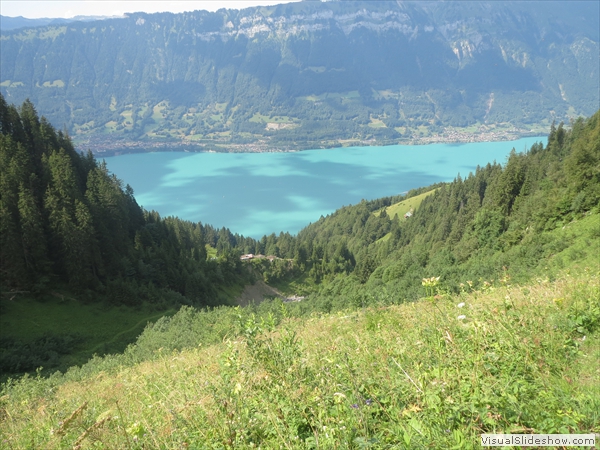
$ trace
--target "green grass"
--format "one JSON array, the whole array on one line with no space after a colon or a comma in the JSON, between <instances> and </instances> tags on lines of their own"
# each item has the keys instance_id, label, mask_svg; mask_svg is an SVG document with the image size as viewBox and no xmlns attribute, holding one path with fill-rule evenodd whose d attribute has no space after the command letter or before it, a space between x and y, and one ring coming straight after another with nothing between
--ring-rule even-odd
<instances>
[{"instance_id":1,"label":"green grass","mask_svg":"<svg viewBox=\"0 0 600 450\"><path fill-rule=\"evenodd\" d=\"M49 81L45 81L42 86L45 87L57 87L61 88L65 86L65 82L59 79L60 80L55 80L51 82Z\"/></svg>"},{"instance_id":2,"label":"green grass","mask_svg":"<svg viewBox=\"0 0 600 450\"><path fill-rule=\"evenodd\" d=\"M480 433L591 433L600 431L600 371L598 367L600 314L598 306L599 273L583 270L575 274L564 274L552 282L541 280L525 286L489 285L480 291L463 291L459 296L447 296L429 282L427 296L418 302L383 308L370 308L302 319L285 318L285 307L276 319L272 314L260 320L252 315L241 316L237 328L222 343L173 352L157 349L149 360L108 370L101 359L93 360L88 367L64 376L25 379L5 385L0 400L3 413L0 435L5 448L266 448L368 448L377 449L428 448L479 448ZM176 329L187 329L183 319L173 322Z\"/></svg>"},{"instance_id":3,"label":"green grass","mask_svg":"<svg viewBox=\"0 0 600 450\"><path fill-rule=\"evenodd\" d=\"M123 116L124 120L132 120L133 110L126 110L120 113L122 114L119 115Z\"/></svg>"},{"instance_id":4,"label":"green grass","mask_svg":"<svg viewBox=\"0 0 600 450\"><path fill-rule=\"evenodd\" d=\"M250 122L257 123L290 123L293 121L287 116L271 116L263 115L259 113L255 113L249 120Z\"/></svg>"},{"instance_id":5,"label":"green grass","mask_svg":"<svg viewBox=\"0 0 600 450\"><path fill-rule=\"evenodd\" d=\"M310 101L314 102L323 100L328 99L334 99L338 98L345 99L359 99L360 95L358 91L350 91L345 93L341 93L331 92L318 95L313 95L301 97L298 97L299 100Z\"/></svg>"},{"instance_id":6,"label":"green grass","mask_svg":"<svg viewBox=\"0 0 600 450\"><path fill-rule=\"evenodd\" d=\"M152 119L157 123L163 122L165 113L164 112L166 108L166 107L163 103L159 103L159 104L154 106L153 108Z\"/></svg>"},{"instance_id":7,"label":"green grass","mask_svg":"<svg viewBox=\"0 0 600 450\"><path fill-rule=\"evenodd\" d=\"M403 218L404 214L411 210L416 211L421 204L424 199L435 192L438 189L433 189L433 190L426 192L402 201L389 206L385 208L386 213L391 219L397 214L399 218ZM380 211L374 213L379 217Z\"/></svg>"},{"instance_id":8,"label":"green grass","mask_svg":"<svg viewBox=\"0 0 600 450\"><path fill-rule=\"evenodd\" d=\"M386 126L381 119L379 119L371 117L368 126L372 128L385 128Z\"/></svg>"},{"instance_id":9,"label":"green grass","mask_svg":"<svg viewBox=\"0 0 600 450\"><path fill-rule=\"evenodd\" d=\"M102 354L121 351L139 336L148 322L152 322L165 315L175 314L174 309L159 312L149 307L134 308L121 306L116 307L102 303L83 303L67 294L55 293L39 299L28 297L16 297L3 303L0 319L0 336L2 340L13 339L25 345L29 345L48 336L59 337L67 335L75 339L74 348L59 361L59 367L65 368L71 365L84 363L95 353Z\"/></svg>"},{"instance_id":10,"label":"green grass","mask_svg":"<svg viewBox=\"0 0 600 450\"><path fill-rule=\"evenodd\" d=\"M569 222L549 232L549 235L552 241L560 243L562 248L549 258L544 268L547 273L556 272L572 267L574 264L578 267L600 267L600 263L598 255L600 254L600 217L597 213L593 214L590 213L584 217Z\"/></svg>"},{"instance_id":11,"label":"green grass","mask_svg":"<svg viewBox=\"0 0 600 450\"><path fill-rule=\"evenodd\" d=\"M404 215L408 212L412 210L413 213L421 204L424 198L434 193L437 189L432 190L418 195L394 204L389 206L385 208L386 214L393 219L395 215L398 215L399 219L405 220ZM390 239L392 233L388 233L375 242L385 242ZM381 214L381 210L373 213L378 216Z\"/></svg>"},{"instance_id":12,"label":"green grass","mask_svg":"<svg viewBox=\"0 0 600 450\"><path fill-rule=\"evenodd\" d=\"M108 132L112 132L116 131L116 128L118 124L116 121L108 121L104 126Z\"/></svg>"},{"instance_id":13,"label":"green grass","mask_svg":"<svg viewBox=\"0 0 600 450\"><path fill-rule=\"evenodd\" d=\"M395 92L391 90L380 90L382 91L377 91L376 94L377 98L382 98L387 99L394 98L398 98L402 95L401 94L400 92Z\"/></svg>"},{"instance_id":14,"label":"green grass","mask_svg":"<svg viewBox=\"0 0 600 450\"><path fill-rule=\"evenodd\" d=\"M231 306L236 304L234 300L239 297L244 289L245 285L241 284L235 284L227 286L223 285L218 287L218 291L220 295L221 299L221 304L226 304L228 301Z\"/></svg>"},{"instance_id":15,"label":"green grass","mask_svg":"<svg viewBox=\"0 0 600 450\"><path fill-rule=\"evenodd\" d=\"M269 284L288 296L296 295L308 295L316 289L318 285L315 285L314 281L307 273L303 273L292 280L285 280L270 281Z\"/></svg>"}]
</instances>

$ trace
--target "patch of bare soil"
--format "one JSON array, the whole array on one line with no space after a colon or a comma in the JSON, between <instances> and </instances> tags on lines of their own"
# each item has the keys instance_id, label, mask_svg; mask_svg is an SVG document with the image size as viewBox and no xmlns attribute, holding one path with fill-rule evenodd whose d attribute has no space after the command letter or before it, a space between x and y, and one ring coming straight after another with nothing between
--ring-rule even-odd
<instances>
[{"instance_id":1,"label":"patch of bare soil","mask_svg":"<svg viewBox=\"0 0 600 450\"><path fill-rule=\"evenodd\" d=\"M247 285L241 294L237 299L237 303L241 306L246 306L253 303L257 304L263 301L267 297L279 297L283 299L286 297L276 289L259 280L253 285Z\"/></svg>"}]
</instances>

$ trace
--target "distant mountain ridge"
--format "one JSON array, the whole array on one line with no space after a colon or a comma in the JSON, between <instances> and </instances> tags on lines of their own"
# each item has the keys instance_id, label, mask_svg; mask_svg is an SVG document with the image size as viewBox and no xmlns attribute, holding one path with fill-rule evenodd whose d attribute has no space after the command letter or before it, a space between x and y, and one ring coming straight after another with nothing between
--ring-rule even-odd
<instances>
[{"instance_id":1,"label":"distant mountain ridge","mask_svg":"<svg viewBox=\"0 0 600 450\"><path fill-rule=\"evenodd\" d=\"M4 32L27 27L38 27L43 26L64 24L77 21L90 22L88 21L103 20L109 18L116 18L113 16L75 16L71 18L36 18L34 19L26 18L22 16L12 17L0 15L0 32Z\"/></svg>"},{"instance_id":2,"label":"distant mountain ridge","mask_svg":"<svg viewBox=\"0 0 600 450\"><path fill-rule=\"evenodd\" d=\"M447 127L471 127L485 131L502 122L514 134L549 128L550 122L593 113L599 105L599 33L598 4L594 2L518 2L351 2L303 2L240 10L198 11L179 14L130 14L124 19L105 19L102 24L77 22L1 33L0 90L9 100L18 103L29 97L53 124L66 126L76 139L99 151L108 141L125 146L141 139L151 145L182 143L193 149L242 150L252 147L292 149L363 142L389 143L448 133Z\"/></svg>"}]
</instances>

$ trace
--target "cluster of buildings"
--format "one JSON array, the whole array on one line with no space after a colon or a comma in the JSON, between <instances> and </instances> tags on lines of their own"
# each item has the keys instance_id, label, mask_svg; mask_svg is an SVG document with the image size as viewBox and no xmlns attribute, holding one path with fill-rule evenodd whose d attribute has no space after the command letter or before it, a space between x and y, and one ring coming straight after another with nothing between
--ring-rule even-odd
<instances>
[{"instance_id":1,"label":"cluster of buildings","mask_svg":"<svg viewBox=\"0 0 600 450\"><path fill-rule=\"evenodd\" d=\"M272 262L274 260L279 258L275 256L271 255L267 256L260 254L255 255L253 254L247 254L239 256L241 261L246 261L256 259L265 259L265 258Z\"/></svg>"}]
</instances>

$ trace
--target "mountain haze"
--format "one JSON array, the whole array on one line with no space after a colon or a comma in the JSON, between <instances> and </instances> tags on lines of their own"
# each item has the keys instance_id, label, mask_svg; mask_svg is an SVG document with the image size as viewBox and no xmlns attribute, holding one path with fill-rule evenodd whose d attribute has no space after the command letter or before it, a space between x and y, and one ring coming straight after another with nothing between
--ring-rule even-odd
<instances>
[{"instance_id":1,"label":"mountain haze","mask_svg":"<svg viewBox=\"0 0 600 450\"><path fill-rule=\"evenodd\" d=\"M14 17L0 15L0 32L24 28L29 28L53 25L61 25L77 21L96 21L104 19L110 16L77 16L70 18L39 18L31 19L20 16Z\"/></svg>"},{"instance_id":2,"label":"mountain haze","mask_svg":"<svg viewBox=\"0 0 600 450\"><path fill-rule=\"evenodd\" d=\"M289 149L337 145L347 142L388 143L448 134L444 127L468 127L491 132L500 123L511 136L548 128L552 120L593 114L598 106L599 4L592 2L304 2L239 10L200 11L178 14L130 14L127 18L29 28L1 33L0 90L9 101L19 103L29 97L52 123L65 126L75 139L96 150L130 146L133 141L146 140L145 147L186 144L192 149L241 150L270 148Z\"/></svg>"}]
</instances>

